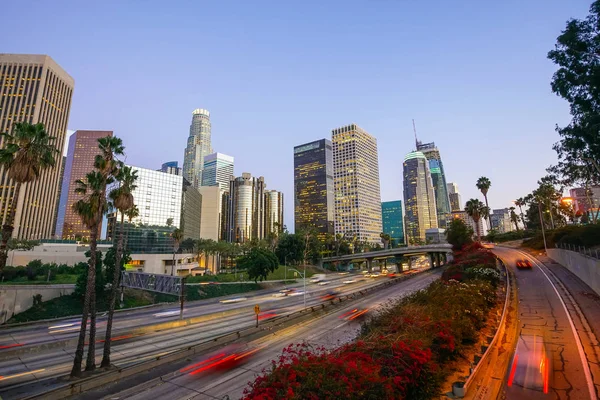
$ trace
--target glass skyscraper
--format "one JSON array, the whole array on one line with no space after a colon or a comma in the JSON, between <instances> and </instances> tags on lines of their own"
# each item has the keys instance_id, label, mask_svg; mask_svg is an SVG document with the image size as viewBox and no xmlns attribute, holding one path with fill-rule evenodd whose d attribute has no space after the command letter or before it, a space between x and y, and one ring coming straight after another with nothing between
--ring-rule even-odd
<instances>
[{"instance_id":1,"label":"glass skyscraper","mask_svg":"<svg viewBox=\"0 0 600 400\"><path fill-rule=\"evenodd\" d=\"M438 219L438 227L442 228L446 228L446 222L450 216L451 210L447 186L446 178L440 153L434 142L424 144L418 141L416 144L418 151L424 154L429 163L429 168L432 179L432 183L434 188L437 217Z\"/></svg>"},{"instance_id":2,"label":"glass skyscraper","mask_svg":"<svg viewBox=\"0 0 600 400\"><path fill-rule=\"evenodd\" d=\"M334 234L334 190L333 167L333 154L331 141L324 139L323 139L294 147L294 219L296 232L308 228L315 228L322 240L326 234Z\"/></svg>"},{"instance_id":3,"label":"glass skyscraper","mask_svg":"<svg viewBox=\"0 0 600 400\"><path fill-rule=\"evenodd\" d=\"M383 233L389 234L392 240L392 245L404 244L403 216L402 205L402 201L399 200L395 201L381 202L382 212L382 217Z\"/></svg>"},{"instance_id":4,"label":"glass skyscraper","mask_svg":"<svg viewBox=\"0 0 600 400\"><path fill-rule=\"evenodd\" d=\"M459 192L458 185L451 182L447 184L447 189L448 191L451 210L452 212L457 211L461 211L462 209L461 197Z\"/></svg>"},{"instance_id":5,"label":"glass skyscraper","mask_svg":"<svg viewBox=\"0 0 600 400\"><path fill-rule=\"evenodd\" d=\"M244 243L254 239L263 239L265 236L265 220L264 216L265 186L264 177L255 178L248 173L243 173L241 177L231 177L228 197L227 238L230 242Z\"/></svg>"},{"instance_id":6,"label":"glass skyscraper","mask_svg":"<svg viewBox=\"0 0 600 400\"><path fill-rule=\"evenodd\" d=\"M195 109L192 114L192 122L190 126L190 130L184 157L183 175L193 186L197 188L202 185L202 174L204 166L204 157L213 152L211 144L211 133L210 112L204 109Z\"/></svg>"},{"instance_id":7,"label":"glass skyscraper","mask_svg":"<svg viewBox=\"0 0 600 400\"><path fill-rule=\"evenodd\" d=\"M438 227L438 221L436 209L436 204L432 180L428 161L422 152L415 151L406 155L403 165L403 181L406 216L405 236L407 245L413 245L426 242L425 230Z\"/></svg>"},{"instance_id":8,"label":"glass skyscraper","mask_svg":"<svg viewBox=\"0 0 600 400\"><path fill-rule=\"evenodd\" d=\"M171 174L176 175L182 175L182 168L178 167L178 162L176 161L171 161L169 162L163 163L160 170L162 172Z\"/></svg>"},{"instance_id":9,"label":"glass skyscraper","mask_svg":"<svg viewBox=\"0 0 600 400\"><path fill-rule=\"evenodd\" d=\"M216 153L209 154L204 157L204 166L201 186L219 186L222 192L229 190L229 184L230 178L234 173L234 158L218 152Z\"/></svg>"},{"instance_id":10,"label":"glass skyscraper","mask_svg":"<svg viewBox=\"0 0 600 400\"><path fill-rule=\"evenodd\" d=\"M283 216L283 193L275 190L267 190L265 193L265 235L272 233L278 233L282 231L284 223Z\"/></svg>"}]
</instances>

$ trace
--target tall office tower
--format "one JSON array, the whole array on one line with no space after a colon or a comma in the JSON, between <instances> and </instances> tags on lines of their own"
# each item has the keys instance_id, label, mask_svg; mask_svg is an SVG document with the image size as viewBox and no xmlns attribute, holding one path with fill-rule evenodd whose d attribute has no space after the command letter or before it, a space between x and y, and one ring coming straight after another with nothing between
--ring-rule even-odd
<instances>
[{"instance_id":1,"label":"tall office tower","mask_svg":"<svg viewBox=\"0 0 600 400\"><path fill-rule=\"evenodd\" d=\"M446 227L446 222L450 215L451 210L447 188L446 178L440 153L434 142L424 144L417 140L416 143L417 151L423 153L429 162L429 168L432 179L434 190L436 204L436 208L438 220L438 225L441 229Z\"/></svg>"},{"instance_id":2,"label":"tall office tower","mask_svg":"<svg viewBox=\"0 0 600 400\"><path fill-rule=\"evenodd\" d=\"M74 239L77 237L90 237L90 231L82 222L80 217L72 209L72 205L84 196L75 193L76 181L85 179L87 173L91 172L94 168L95 157L100 154L100 150L98 146L98 139L113 135L113 131L102 131L78 130L70 136L62 182L60 202L59 201L55 235L59 238L67 238ZM97 233L100 234L100 226Z\"/></svg>"},{"instance_id":3,"label":"tall office tower","mask_svg":"<svg viewBox=\"0 0 600 400\"><path fill-rule=\"evenodd\" d=\"M334 204L333 152L331 140L323 139L294 147L294 204L295 228L296 232L309 228L317 229L319 238L323 240L326 234L334 234L334 217L335 213Z\"/></svg>"},{"instance_id":4,"label":"tall office tower","mask_svg":"<svg viewBox=\"0 0 600 400\"><path fill-rule=\"evenodd\" d=\"M510 217L510 208L505 208L503 209L494 209L490 215L491 223L491 228L495 230L499 233L506 233L512 231L514 227L514 225Z\"/></svg>"},{"instance_id":5,"label":"tall office tower","mask_svg":"<svg viewBox=\"0 0 600 400\"><path fill-rule=\"evenodd\" d=\"M267 190L265 193L265 236L272 232L277 234L283 230L284 220L284 215L283 193L275 190Z\"/></svg>"},{"instance_id":6,"label":"tall office tower","mask_svg":"<svg viewBox=\"0 0 600 400\"><path fill-rule=\"evenodd\" d=\"M264 203L265 197L264 193L266 185L263 177L256 178L252 177L250 173L243 173L241 177L231 177L230 181L228 213L227 221L228 227L228 241L242 243L255 239L263 239L265 236L264 221Z\"/></svg>"},{"instance_id":7,"label":"tall office tower","mask_svg":"<svg viewBox=\"0 0 600 400\"><path fill-rule=\"evenodd\" d=\"M461 197L458 189L458 185L454 183L447 183L447 191L448 191L451 210L452 212L457 211L461 211L462 209Z\"/></svg>"},{"instance_id":8,"label":"tall office tower","mask_svg":"<svg viewBox=\"0 0 600 400\"><path fill-rule=\"evenodd\" d=\"M201 239L210 239L218 241L223 239L221 231L222 229L222 194L220 188L217 186L202 186L198 189L202 196L200 234Z\"/></svg>"},{"instance_id":9,"label":"tall office tower","mask_svg":"<svg viewBox=\"0 0 600 400\"><path fill-rule=\"evenodd\" d=\"M425 156L422 152L415 151L407 154L404 160L403 167L404 183L403 181L406 217L405 236L409 245L414 245L420 243L425 243L427 229L438 227L438 221L436 209L436 204L432 180L429 168L429 163Z\"/></svg>"},{"instance_id":10,"label":"tall office tower","mask_svg":"<svg viewBox=\"0 0 600 400\"><path fill-rule=\"evenodd\" d=\"M401 200L395 201L381 202L382 212L382 220L383 230L382 232L390 235L392 241L391 245L396 246L400 244L404 244L403 214Z\"/></svg>"},{"instance_id":11,"label":"tall office tower","mask_svg":"<svg viewBox=\"0 0 600 400\"><path fill-rule=\"evenodd\" d=\"M34 182L21 186L13 226L13 237L21 239L39 239L51 237L56 220L60 177L62 162L61 152L64 147L74 84L74 80L53 60L47 55L0 54L0 132L12 132L14 123L25 122L34 124L43 123L48 134L56 139L53 143L58 150L55 166L41 171L39 178ZM0 169L0 223L5 224L16 188L4 169Z\"/></svg>"},{"instance_id":12,"label":"tall office tower","mask_svg":"<svg viewBox=\"0 0 600 400\"><path fill-rule=\"evenodd\" d=\"M178 167L178 162L176 161L171 161L162 164L161 169L157 170L159 171L170 174L175 175L180 175L180 177L183 173L181 167Z\"/></svg>"},{"instance_id":13,"label":"tall office tower","mask_svg":"<svg viewBox=\"0 0 600 400\"><path fill-rule=\"evenodd\" d=\"M381 243L382 222L379 172L378 163L377 140L354 123L332 130L334 172L335 204L335 233L356 235L357 240L373 243Z\"/></svg>"},{"instance_id":14,"label":"tall office tower","mask_svg":"<svg viewBox=\"0 0 600 400\"><path fill-rule=\"evenodd\" d=\"M204 167L201 186L219 186L222 192L229 190L229 182L230 178L234 173L234 158L230 156L217 152L205 156L204 161Z\"/></svg>"},{"instance_id":15,"label":"tall office tower","mask_svg":"<svg viewBox=\"0 0 600 400\"><path fill-rule=\"evenodd\" d=\"M202 197L198 189L194 187L183 177L182 193L181 216L181 221L180 225L183 232L184 239L188 239L188 238L196 240L200 239L201 225Z\"/></svg>"},{"instance_id":16,"label":"tall office tower","mask_svg":"<svg viewBox=\"0 0 600 400\"><path fill-rule=\"evenodd\" d=\"M211 142L211 133L210 112L204 109L195 109L192 114L192 122L190 126L190 131L184 156L183 176L195 187L199 187L202 183L202 173L204 166L204 157L209 154L213 153Z\"/></svg>"},{"instance_id":17,"label":"tall office tower","mask_svg":"<svg viewBox=\"0 0 600 400\"><path fill-rule=\"evenodd\" d=\"M477 230L477 226L479 226L479 231L481 236L487 235L487 225L488 224L484 223L484 218L480 218L477 224L474 221L465 211L453 211L451 214L453 219L461 219L466 225L470 227L473 231L475 237Z\"/></svg>"}]
</instances>

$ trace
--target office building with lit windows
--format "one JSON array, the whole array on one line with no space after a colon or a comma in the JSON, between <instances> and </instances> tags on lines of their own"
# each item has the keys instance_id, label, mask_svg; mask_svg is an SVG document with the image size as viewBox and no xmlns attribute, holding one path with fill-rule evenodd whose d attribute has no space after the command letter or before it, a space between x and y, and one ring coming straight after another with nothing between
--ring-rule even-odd
<instances>
[{"instance_id":1,"label":"office building with lit windows","mask_svg":"<svg viewBox=\"0 0 600 400\"><path fill-rule=\"evenodd\" d=\"M280 233L283 229L284 222L283 215L284 208L283 199L283 193L275 190L266 190L265 193L265 235L272 233Z\"/></svg>"},{"instance_id":2,"label":"office building with lit windows","mask_svg":"<svg viewBox=\"0 0 600 400\"><path fill-rule=\"evenodd\" d=\"M438 221L436 209L436 202L432 180L428 160L422 152L416 151L406 155L403 165L403 182L405 211L406 215L404 228L406 241L408 245L424 244L426 239L426 230L432 228L438 228Z\"/></svg>"},{"instance_id":3,"label":"office building with lit windows","mask_svg":"<svg viewBox=\"0 0 600 400\"><path fill-rule=\"evenodd\" d=\"M400 199L396 201L381 202L382 212L382 224L383 228L382 232L390 235L392 241L391 246L396 246L404 243L403 216L402 203Z\"/></svg>"},{"instance_id":4,"label":"office building with lit windows","mask_svg":"<svg viewBox=\"0 0 600 400\"><path fill-rule=\"evenodd\" d=\"M294 220L296 232L305 229L315 229L322 240L326 234L334 234L334 217L335 213L334 204L333 152L332 143L327 139L323 139L308 143L294 147Z\"/></svg>"},{"instance_id":5,"label":"office building with lit windows","mask_svg":"<svg viewBox=\"0 0 600 400\"><path fill-rule=\"evenodd\" d=\"M65 143L73 90L75 81L48 55L0 54L0 132L12 132L15 123L26 122L34 124L43 123L48 135L56 139L53 142L58 151L55 157L55 165L41 171L38 179L21 187L14 220L12 237L20 239L39 239L50 238L54 233L58 211L58 196L63 159L62 153ZM6 223L15 191L15 185L3 167L0 171L0 225Z\"/></svg>"},{"instance_id":6,"label":"office building with lit windows","mask_svg":"<svg viewBox=\"0 0 600 400\"><path fill-rule=\"evenodd\" d=\"M242 243L250 241L253 239L263 239L265 236L265 220L264 213L265 191L266 185L263 177L252 177L250 173L243 173L241 177L231 177L230 181L228 202L227 231L227 240L231 242Z\"/></svg>"},{"instance_id":7,"label":"office building with lit windows","mask_svg":"<svg viewBox=\"0 0 600 400\"><path fill-rule=\"evenodd\" d=\"M210 114L208 110L202 109L195 109L192 114L192 121L190 126L189 135L184 155L183 176L196 188L202 185L202 174L204 167L204 158L209 154L213 153L211 142L211 129Z\"/></svg>"},{"instance_id":8,"label":"office building with lit windows","mask_svg":"<svg viewBox=\"0 0 600 400\"><path fill-rule=\"evenodd\" d=\"M55 236L58 238L68 239L85 238L90 236L90 230L82 222L80 216L75 213L72 208L73 204L83 197L82 195L75 193L76 183L77 180L85 180L86 174L94 170L94 165L95 157L100 154L100 150L98 146L98 139L113 135L113 131L101 131L79 130L70 135L62 181L62 185L57 218ZM100 226L97 233L100 234Z\"/></svg>"},{"instance_id":9,"label":"office building with lit windows","mask_svg":"<svg viewBox=\"0 0 600 400\"><path fill-rule=\"evenodd\" d=\"M178 166L178 162L176 161L172 161L164 163L163 163L160 170L159 171L170 174L177 175L182 175L183 173L182 168Z\"/></svg>"},{"instance_id":10,"label":"office building with lit windows","mask_svg":"<svg viewBox=\"0 0 600 400\"><path fill-rule=\"evenodd\" d=\"M422 153L428 161L429 165L429 169L433 186L436 205L436 210L438 221L438 227L442 228L446 228L446 222L450 216L451 210L449 198L447 190L447 185L445 173L440 153L434 142L424 144L417 140L416 145L417 151Z\"/></svg>"},{"instance_id":11,"label":"office building with lit windows","mask_svg":"<svg viewBox=\"0 0 600 400\"><path fill-rule=\"evenodd\" d=\"M234 173L234 158L218 152L216 153L209 154L204 157L204 166L201 186L219 186L222 192L229 190L229 184L230 178Z\"/></svg>"},{"instance_id":12,"label":"office building with lit windows","mask_svg":"<svg viewBox=\"0 0 600 400\"><path fill-rule=\"evenodd\" d=\"M458 185L455 183L447 183L447 189L449 197L450 204L451 210L452 212L457 211L461 211L463 207L462 206L461 197L459 192Z\"/></svg>"},{"instance_id":13,"label":"office building with lit windows","mask_svg":"<svg viewBox=\"0 0 600 400\"><path fill-rule=\"evenodd\" d=\"M382 222L380 188L377 143L376 139L356 124L352 124L332 130L334 172L335 208L335 234L355 235L357 240L375 244L381 242Z\"/></svg>"}]
</instances>

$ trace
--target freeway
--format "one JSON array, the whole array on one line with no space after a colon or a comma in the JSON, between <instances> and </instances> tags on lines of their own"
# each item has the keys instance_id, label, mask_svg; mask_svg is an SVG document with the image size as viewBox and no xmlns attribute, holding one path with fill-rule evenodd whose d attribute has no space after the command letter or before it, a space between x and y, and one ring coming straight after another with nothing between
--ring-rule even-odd
<instances>
[{"instance_id":1,"label":"freeway","mask_svg":"<svg viewBox=\"0 0 600 400\"><path fill-rule=\"evenodd\" d=\"M150 381L144 375L83 394L78 398L85 399L146 399L150 397L165 399L236 399L241 397L248 383L264 370L269 368L272 360L277 359L284 348L290 344L302 342L312 345L334 348L355 338L360 328L360 320L348 318L354 309L368 309L372 312L394 298L405 296L427 286L441 275L441 270L423 272L411 279L383 289L343 306L331 313L311 321L284 329L262 338L245 343L241 343L236 347L227 347L207 354L170 365L171 370L165 371L163 375ZM237 353L239 358L249 354L244 363L224 369L217 366L223 355L233 351Z\"/></svg>"},{"instance_id":2,"label":"freeway","mask_svg":"<svg viewBox=\"0 0 600 400\"><path fill-rule=\"evenodd\" d=\"M277 288L266 292L238 303L223 304L216 301L202 302L196 307L189 305L185 316L202 313L209 314L232 308L240 312L208 322L134 336L122 334L123 330L141 323L151 324L160 321L179 318L175 315L159 318L154 315L164 312L165 308L138 311L118 315L121 333L115 331L112 360L119 368L174 351L191 343L208 340L229 332L252 326L255 322L254 314L248 311L248 307L258 303L268 316L282 315L293 312L303 307L303 295L279 297ZM75 343L63 348L49 349L4 360L0 364L0 395L3 399L18 398L47 390L59 384L55 378L65 375L70 371ZM338 275L329 285L321 286L313 284L307 287L307 306L320 303L322 293L335 289L341 295L376 285L385 278L358 280L350 275ZM46 323L40 326L34 326L31 333L27 333L27 327L3 330L2 335L9 335L15 340L22 340L19 335L27 336L28 340L49 341L66 336L75 336L77 332L68 332L61 335L48 333L49 328ZM97 362L101 360L101 345L97 352ZM356 279L356 282L346 284L342 282Z\"/></svg>"},{"instance_id":3,"label":"freeway","mask_svg":"<svg viewBox=\"0 0 600 400\"><path fill-rule=\"evenodd\" d=\"M598 398L594 382L600 388L600 374L593 375L590 368L599 365L596 349L598 341L590 338L593 334L586 326L585 318L575 310L579 309L575 301L552 271L537 259L521 251L497 246L494 251L515 274L518 293L518 334L504 382L504 399L550 399L593 400ZM515 266L518 260L530 260L532 269L525 268L519 269Z\"/></svg>"}]
</instances>

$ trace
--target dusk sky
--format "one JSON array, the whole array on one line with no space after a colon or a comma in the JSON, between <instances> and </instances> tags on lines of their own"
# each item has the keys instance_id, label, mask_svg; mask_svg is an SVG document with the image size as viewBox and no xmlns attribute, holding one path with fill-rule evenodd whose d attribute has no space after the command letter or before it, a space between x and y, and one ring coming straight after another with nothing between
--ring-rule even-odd
<instances>
[{"instance_id":1,"label":"dusk sky","mask_svg":"<svg viewBox=\"0 0 600 400\"><path fill-rule=\"evenodd\" d=\"M530 192L549 165L557 161L551 145L558 140L554 124L565 125L569 122L568 103L551 93L550 80L556 68L546 57L569 18L586 16L592 0L418 1L401 0L239 1L43 1L2 1L2 23L0 27L0 52L48 54L76 80L68 129L113 130L126 144L127 163L153 169L170 160L182 162L193 108L205 108L211 112L213 149L235 157L235 175L246 172L265 177L267 188L285 192L285 224L293 230L293 146L331 136L331 129L354 122L376 137L378 142L382 201L402 199L402 160L415 146L411 119L415 119L420 141L434 141L440 150L448 181L458 183L463 202L472 197L482 198L474 183L482 174L492 181L489 197L491 208L510 207L511 201Z\"/></svg>"}]
</instances>

